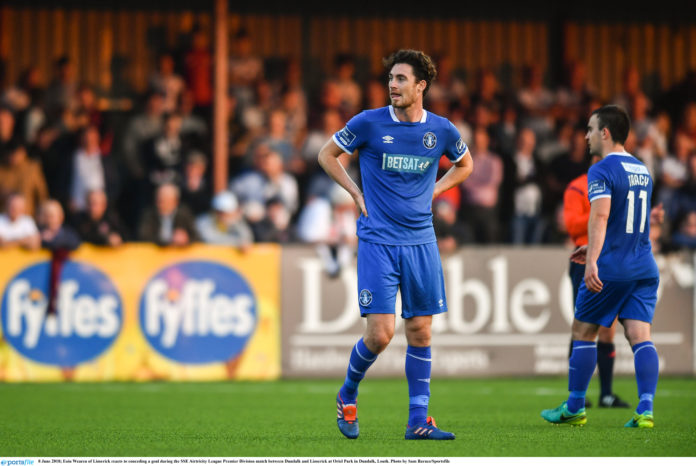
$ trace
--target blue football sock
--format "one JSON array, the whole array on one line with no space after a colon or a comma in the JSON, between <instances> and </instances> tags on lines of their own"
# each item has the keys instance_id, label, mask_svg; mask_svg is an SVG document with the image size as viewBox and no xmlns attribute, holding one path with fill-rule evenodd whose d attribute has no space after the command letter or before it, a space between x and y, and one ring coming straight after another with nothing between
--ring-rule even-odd
<instances>
[{"instance_id":1,"label":"blue football sock","mask_svg":"<svg viewBox=\"0 0 696 466\"><path fill-rule=\"evenodd\" d=\"M632 348L634 355L634 364L639 397L640 401L636 409L637 413L641 414L647 411L653 411L653 399L655 394L658 379L659 363L657 352L654 344L650 341L635 344Z\"/></svg>"},{"instance_id":2,"label":"blue football sock","mask_svg":"<svg viewBox=\"0 0 696 466\"><path fill-rule=\"evenodd\" d=\"M597 347L595 342L574 340L572 343L572 353L569 362L569 368L568 387L570 394L567 402L568 410L573 413L585 407L585 397L588 386L597 362Z\"/></svg>"},{"instance_id":3,"label":"blue football sock","mask_svg":"<svg viewBox=\"0 0 696 466\"><path fill-rule=\"evenodd\" d=\"M600 399L604 396L613 394L613 371L615 356L615 345L612 343L608 343L598 342L597 347L597 363L599 375L600 387Z\"/></svg>"},{"instance_id":4,"label":"blue football sock","mask_svg":"<svg viewBox=\"0 0 696 466\"><path fill-rule=\"evenodd\" d=\"M409 416L408 425L413 426L426 423L427 414L430 392L431 358L431 347L416 347L408 345L406 354L405 369L409 390Z\"/></svg>"},{"instance_id":5,"label":"blue football sock","mask_svg":"<svg viewBox=\"0 0 696 466\"><path fill-rule=\"evenodd\" d=\"M343 402L348 404L355 403L358 393L358 386L360 382L364 377L367 370L377 358L377 355L371 352L367 347L361 338L353 348L350 357L348 369L344 383L340 390L340 394Z\"/></svg>"}]
</instances>

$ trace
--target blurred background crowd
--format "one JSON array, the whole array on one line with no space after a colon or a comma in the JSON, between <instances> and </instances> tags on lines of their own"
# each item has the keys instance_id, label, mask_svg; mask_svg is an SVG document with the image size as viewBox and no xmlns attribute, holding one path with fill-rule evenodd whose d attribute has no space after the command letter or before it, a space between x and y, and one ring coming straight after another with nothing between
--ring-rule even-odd
<instances>
[{"instance_id":1,"label":"blurred background crowd","mask_svg":"<svg viewBox=\"0 0 696 466\"><path fill-rule=\"evenodd\" d=\"M213 58L209 34L194 27L182 47L154 52L146 92L137 92L116 77L113 86L121 90L120 99L106 98L95 83L77 79L75 56L65 55L55 60L52 74L45 77L37 66L29 66L11 83L0 66L0 244L33 247L63 237L67 240L114 247L133 240L180 247L195 242L233 245L243 249L256 242L304 242L318 245L321 254L334 259L336 271L350 256L350 247L355 241L356 210L351 199L322 172L316 161L320 147L357 112L389 104L385 75L371 75L360 68L361 57L347 53L336 54L330 71L316 70L311 78L297 60L269 61L255 54L253 35L243 27L234 31L230 44L228 108L229 184L225 191L215 194L212 185L212 151ZM606 100L599 97L582 61L570 61L556 83L552 82L537 63L519 67L515 79L502 79L496 69L465 70L454 67L451 56L428 49L437 64L438 76L426 97L426 110L448 117L459 130L474 157L475 171L460 187L449 191L433 202L434 225L444 253L466 244L563 244L569 242L562 215L563 192L570 181L587 171L586 122L592 109L613 102L628 108L633 127L625 148L647 164L655 182L653 204L663 203L667 219L656 235L656 245L664 251L696 247L696 70L669 87L649 87L636 66L625 67L619 93ZM359 180L359 156L342 156L342 163ZM442 174L450 167L444 157L439 167Z\"/></svg>"}]
</instances>

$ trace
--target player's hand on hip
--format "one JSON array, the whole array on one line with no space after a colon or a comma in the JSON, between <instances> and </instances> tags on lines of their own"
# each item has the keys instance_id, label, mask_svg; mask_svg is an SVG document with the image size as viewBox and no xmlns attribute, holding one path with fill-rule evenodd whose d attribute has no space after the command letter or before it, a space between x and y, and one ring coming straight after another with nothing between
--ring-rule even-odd
<instances>
[{"instance_id":1,"label":"player's hand on hip","mask_svg":"<svg viewBox=\"0 0 696 466\"><path fill-rule=\"evenodd\" d=\"M366 217L368 217L368 215L365 203L364 197L362 193L359 193L358 195L353 198L355 202L361 213Z\"/></svg>"},{"instance_id":2,"label":"player's hand on hip","mask_svg":"<svg viewBox=\"0 0 696 466\"><path fill-rule=\"evenodd\" d=\"M583 245L576 248L571 255L570 258L571 261L580 264L585 264L586 261L587 245Z\"/></svg>"},{"instance_id":3,"label":"player's hand on hip","mask_svg":"<svg viewBox=\"0 0 696 466\"><path fill-rule=\"evenodd\" d=\"M586 266L584 280L586 287L590 292L597 293L602 292L603 284L599 278L598 273L598 268L596 263L587 263Z\"/></svg>"}]
</instances>

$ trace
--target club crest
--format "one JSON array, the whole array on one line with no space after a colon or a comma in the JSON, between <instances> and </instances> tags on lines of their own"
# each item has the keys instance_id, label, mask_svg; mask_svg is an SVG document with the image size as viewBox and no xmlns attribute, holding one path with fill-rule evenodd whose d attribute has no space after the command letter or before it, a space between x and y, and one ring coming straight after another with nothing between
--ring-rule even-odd
<instances>
[{"instance_id":1,"label":"club crest","mask_svg":"<svg viewBox=\"0 0 696 466\"><path fill-rule=\"evenodd\" d=\"M435 134L432 132L428 132L424 135L423 139L423 143L424 145L427 149L431 149L434 148L437 142L437 138Z\"/></svg>"},{"instance_id":2,"label":"club crest","mask_svg":"<svg viewBox=\"0 0 696 466\"><path fill-rule=\"evenodd\" d=\"M370 291L366 289L364 289L360 291L359 296L359 300L361 305L364 306L369 306L372 300L372 295Z\"/></svg>"}]
</instances>

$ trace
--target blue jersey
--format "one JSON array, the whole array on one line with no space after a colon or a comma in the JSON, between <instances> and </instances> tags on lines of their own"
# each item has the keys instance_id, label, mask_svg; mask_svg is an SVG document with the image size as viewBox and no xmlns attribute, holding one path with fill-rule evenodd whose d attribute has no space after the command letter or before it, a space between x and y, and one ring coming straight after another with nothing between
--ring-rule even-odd
<instances>
[{"instance_id":1,"label":"blue jersey","mask_svg":"<svg viewBox=\"0 0 696 466\"><path fill-rule=\"evenodd\" d=\"M341 149L350 154L359 150L362 184L368 217L360 216L357 223L357 234L361 240L384 245L414 245L435 242L431 207L439 160L444 153L453 164L463 157L467 148L454 125L444 118L423 110L423 116L419 122L402 122L396 117L393 107L389 106L378 109L364 111L352 118L343 129L334 134L333 140Z\"/></svg>"},{"instance_id":2,"label":"blue jersey","mask_svg":"<svg viewBox=\"0 0 696 466\"><path fill-rule=\"evenodd\" d=\"M628 153L612 153L591 167L588 173L588 195L590 202L600 198L611 198L611 204L605 239L598 261L599 277L603 280L625 281L659 277L658 269L652 253L649 236L650 226L650 203L653 187L653 181L645 165L640 161Z\"/></svg>"}]
</instances>

